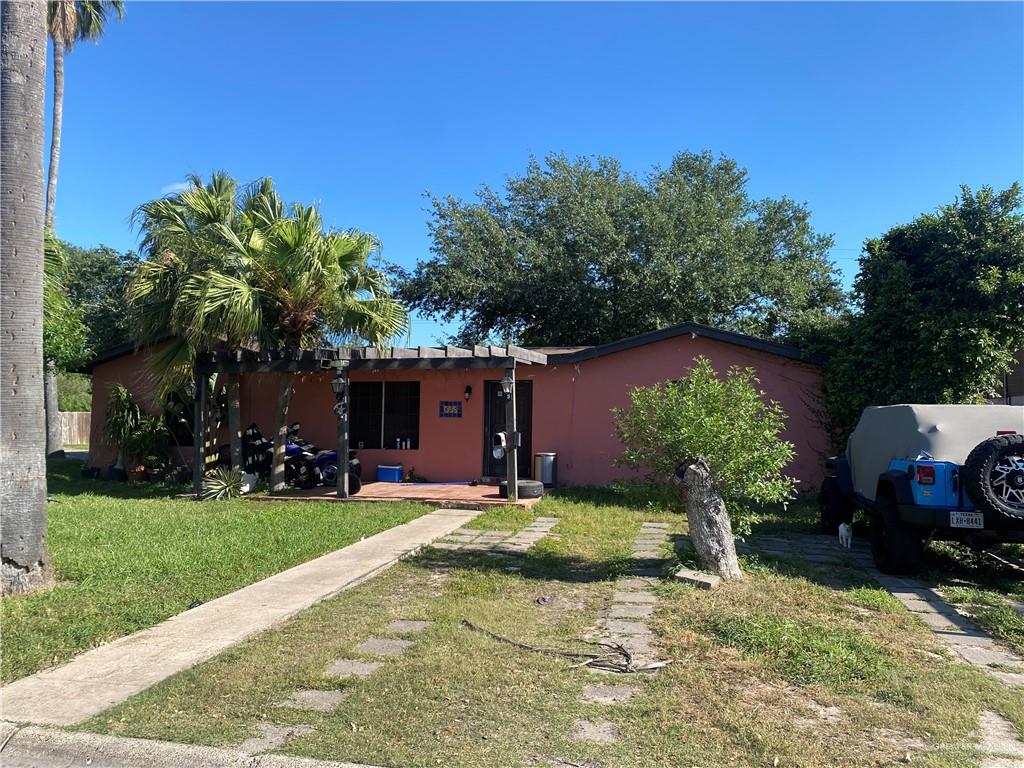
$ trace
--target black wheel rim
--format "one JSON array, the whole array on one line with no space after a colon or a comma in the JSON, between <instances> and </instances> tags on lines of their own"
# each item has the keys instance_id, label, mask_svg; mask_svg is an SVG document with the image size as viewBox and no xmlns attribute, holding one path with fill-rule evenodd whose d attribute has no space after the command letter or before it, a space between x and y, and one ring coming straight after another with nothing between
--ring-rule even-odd
<instances>
[{"instance_id":1,"label":"black wheel rim","mask_svg":"<svg viewBox=\"0 0 1024 768\"><path fill-rule=\"evenodd\" d=\"M999 501L1010 508L1024 512L1024 455L1008 454L997 458L989 475L989 481L992 492Z\"/></svg>"}]
</instances>

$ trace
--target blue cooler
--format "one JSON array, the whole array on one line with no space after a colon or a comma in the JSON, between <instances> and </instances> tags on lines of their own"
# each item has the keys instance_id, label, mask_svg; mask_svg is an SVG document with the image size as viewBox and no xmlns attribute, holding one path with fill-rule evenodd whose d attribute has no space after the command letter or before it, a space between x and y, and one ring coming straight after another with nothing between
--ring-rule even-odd
<instances>
[{"instance_id":1,"label":"blue cooler","mask_svg":"<svg viewBox=\"0 0 1024 768\"><path fill-rule=\"evenodd\" d=\"M376 478L377 482L401 483L403 478L403 465L377 465Z\"/></svg>"}]
</instances>

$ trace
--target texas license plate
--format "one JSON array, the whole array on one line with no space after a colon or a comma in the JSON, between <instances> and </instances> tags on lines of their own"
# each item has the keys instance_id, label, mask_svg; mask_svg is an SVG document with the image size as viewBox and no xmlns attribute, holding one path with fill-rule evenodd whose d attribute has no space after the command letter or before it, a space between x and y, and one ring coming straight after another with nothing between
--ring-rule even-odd
<instances>
[{"instance_id":1,"label":"texas license plate","mask_svg":"<svg viewBox=\"0 0 1024 768\"><path fill-rule=\"evenodd\" d=\"M950 523L951 527L980 529L984 529L984 515L980 512L966 512L952 511L950 514Z\"/></svg>"}]
</instances>

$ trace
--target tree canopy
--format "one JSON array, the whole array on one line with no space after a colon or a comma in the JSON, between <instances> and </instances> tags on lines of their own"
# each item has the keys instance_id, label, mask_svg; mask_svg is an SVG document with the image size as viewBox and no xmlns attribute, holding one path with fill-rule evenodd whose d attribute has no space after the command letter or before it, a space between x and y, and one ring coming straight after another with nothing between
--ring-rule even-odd
<instances>
[{"instance_id":1,"label":"tree canopy","mask_svg":"<svg viewBox=\"0 0 1024 768\"><path fill-rule=\"evenodd\" d=\"M611 157L571 159L559 154L530 162L524 175L509 178L502 193L485 186L470 203L452 197L432 198L432 257L409 271L395 267L400 295L411 308L461 324L455 342L512 341L528 344L596 344L691 320L771 338L784 336L792 328L838 312L844 300L836 270L826 255L833 240L811 228L809 209L787 198L752 199L747 189L747 172L730 159L705 152L677 154L667 168L656 167L642 178L627 172Z\"/></svg>"},{"instance_id":2,"label":"tree canopy","mask_svg":"<svg viewBox=\"0 0 1024 768\"><path fill-rule=\"evenodd\" d=\"M67 292L67 281L69 277L69 265L66 252L60 242L47 230L44 241L43 282L43 357L58 369L65 370L83 362L91 352L89 341L89 330L84 321L84 312Z\"/></svg>"},{"instance_id":3,"label":"tree canopy","mask_svg":"<svg viewBox=\"0 0 1024 768\"><path fill-rule=\"evenodd\" d=\"M143 233L142 248L148 259L141 263L127 291L137 341L148 346L174 335L174 340L154 356L154 365L165 393L191 379L191 364L197 353L225 343L229 346L260 345L266 348L298 347L341 337L356 337L380 344L406 331L407 317L404 307L391 296L385 276L368 262L378 246L374 236L354 230L326 230L316 208L299 205L286 207L268 177L241 188L229 175L217 172L207 182L192 176L185 191L143 204L134 216Z\"/></svg>"},{"instance_id":4,"label":"tree canopy","mask_svg":"<svg viewBox=\"0 0 1024 768\"><path fill-rule=\"evenodd\" d=\"M976 192L965 186L954 202L866 242L853 292L854 312L832 332L826 380L828 406L839 441L853 428L864 406L900 403L965 403L982 401L997 394L1002 375L1014 365L1014 353L1024 347L1024 220L1020 185L999 192L984 186Z\"/></svg>"},{"instance_id":5,"label":"tree canopy","mask_svg":"<svg viewBox=\"0 0 1024 768\"><path fill-rule=\"evenodd\" d=\"M107 246L88 248L62 243L68 261L64 284L70 302L82 309L84 322L88 329L88 346L97 354L132 340L128 316L125 305L125 290L138 264L138 256L133 252L120 252Z\"/></svg>"}]
</instances>

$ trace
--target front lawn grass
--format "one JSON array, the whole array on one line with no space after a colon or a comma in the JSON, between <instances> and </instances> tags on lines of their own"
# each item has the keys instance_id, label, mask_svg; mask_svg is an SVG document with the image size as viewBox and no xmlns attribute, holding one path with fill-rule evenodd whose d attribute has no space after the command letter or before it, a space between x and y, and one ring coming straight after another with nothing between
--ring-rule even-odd
<instances>
[{"instance_id":1,"label":"front lawn grass","mask_svg":"<svg viewBox=\"0 0 1024 768\"><path fill-rule=\"evenodd\" d=\"M425 513L430 508L410 503L259 502L240 500L201 503L177 497L165 487L82 480L79 460L49 461L48 545L59 583L51 590L31 595L6 597L1 600L3 649L0 676L5 682L65 660L86 649L152 625L186 609L195 601L206 601Z\"/></svg>"},{"instance_id":2,"label":"front lawn grass","mask_svg":"<svg viewBox=\"0 0 1024 768\"><path fill-rule=\"evenodd\" d=\"M297 755L401 768L570 765L610 768L765 766L975 766L972 736L980 710L993 709L1024 729L1024 699L988 676L950 658L930 631L874 583L851 571L745 560L749 577L707 593L669 580L655 588L661 600L650 622L662 656L675 662L656 675L616 675L573 668L569 661L515 649L465 628L463 619L532 646L587 650L580 638L610 606L617 576L628 570L632 542L644 520L669 522L674 535L686 530L682 517L647 507L631 508L616 494L586 491L549 496L525 514L507 509L489 510L471 523L476 528L512 529L539 515L560 518L552 533L522 557L510 561L480 553L431 550L358 587L309 609L285 624L178 675L86 723L85 730L227 747L257 733L258 721L312 725L316 731L291 740L283 751ZM405 636L415 644L369 677L341 681L324 676L324 669L338 657L361 658L354 648L371 636L388 637L387 625L398 618L432 621L424 634ZM277 706L298 688L343 689L348 695L332 712L298 711ZM583 687L593 684L632 685L639 691L629 704L603 705L582 702ZM570 736L576 719L613 722L622 740L605 744L576 742Z\"/></svg>"}]
</instances>

